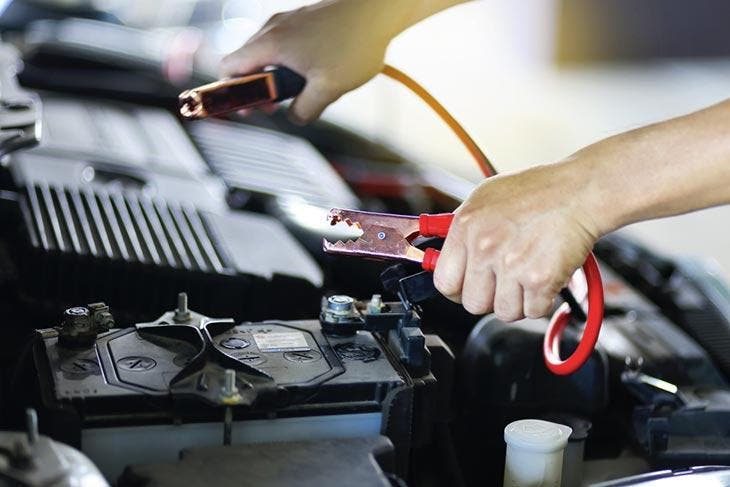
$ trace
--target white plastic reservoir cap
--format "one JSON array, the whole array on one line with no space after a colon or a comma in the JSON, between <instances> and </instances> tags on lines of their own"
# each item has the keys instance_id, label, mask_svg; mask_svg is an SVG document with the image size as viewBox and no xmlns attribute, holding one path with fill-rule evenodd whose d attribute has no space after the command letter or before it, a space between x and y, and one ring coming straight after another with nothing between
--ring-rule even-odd
<instances>
[{"instance_id":1,"label":"white plastic reservoir cap","mask_svg":"<svg viewBox=\"0 0 730 487\"><path fill-rule=\"evenodd\" d=\"M508 446L520 450L533 452L548 453L564 449L572 432L571 428L567 426L537 419L525 419L513 422L506 426L504 433L504 439Z\"/></svg>"},{"instance_id":2,"label":"white plastic reservoir cap","mask_svg":"<svg viewBox=\"0 0 730 487\"><path fill-rule=\"evenodd\" d=\"M572 431L570 427L542 420L532 419L525 419L510 423L505 429L504 438L507 445L505 460L504 487L561 487L563 455Z\"/></svg>"}]
</instances>

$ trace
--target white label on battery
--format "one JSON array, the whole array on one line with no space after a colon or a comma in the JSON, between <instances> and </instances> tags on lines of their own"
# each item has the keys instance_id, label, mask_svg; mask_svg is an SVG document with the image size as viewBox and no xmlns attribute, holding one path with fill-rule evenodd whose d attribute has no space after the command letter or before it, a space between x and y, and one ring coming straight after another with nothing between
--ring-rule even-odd
<instances>
[{"instance_id":1,"label":"white label on battery","mask_svg":"<svg viewBox=\"0 0 730 487\"><path fill-rule=\"evenodd\" d=\"M275 352L298 351L309 351L311 348L307 342L303 332L295 331L290 332L253 333L253 337L257 346L261 352Z\"/></svg>"}]
</instances>

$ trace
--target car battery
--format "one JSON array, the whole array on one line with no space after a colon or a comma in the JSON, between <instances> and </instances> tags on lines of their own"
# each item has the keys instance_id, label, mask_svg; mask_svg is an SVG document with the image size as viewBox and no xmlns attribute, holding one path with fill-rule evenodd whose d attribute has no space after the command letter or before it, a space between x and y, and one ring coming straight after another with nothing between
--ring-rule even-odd
<instances>
[{"instance_id":1,"label":"car battery","mask_svg":"<svg viewBox=\"0 0 730 487\"><path fill-rule=\"evenodd\" d=\"M189 310L186 295L180 294L177 308L163 314L157 320L123 328L116 327L108 307L100 303L66 309L61 326L38 330L34 353L42 405L40 412L43 431L55 439L80 448L112 482L128 465L173 462L185 448L232 444L365 437L387 435L401 454L410 441L414 412L424 408L414 407L415 389L435 382L427 367L429 354L423 334L409 322L417 315L396 303L380 303L382 311L340 295L324 300L321 320L243 322L208 317ZM371 331L352 326L357 321L370 324ZM396 347L390 342L404 336L404 346ZM409 357L420 356L417 368ZM373 316L365 321L369 309Z\"/></svg>"}]
</instances>

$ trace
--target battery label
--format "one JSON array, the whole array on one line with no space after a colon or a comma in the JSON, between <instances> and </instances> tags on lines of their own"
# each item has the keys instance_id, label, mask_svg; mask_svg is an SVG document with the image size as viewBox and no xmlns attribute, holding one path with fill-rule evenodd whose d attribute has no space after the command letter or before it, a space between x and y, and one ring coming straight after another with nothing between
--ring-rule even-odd
<instances>
[{"instance_id":1,"label":"battery label","mask_svg":"<svg viewBox=\"0 0 730 487\"><path fill-rule=\"evenodd\" d=\"M300 351L308 351L312 348L308 344L303 332L295 331L290 332L254 333L253 337L260 352L277 352Z\"/></svg>"}]
</instances>

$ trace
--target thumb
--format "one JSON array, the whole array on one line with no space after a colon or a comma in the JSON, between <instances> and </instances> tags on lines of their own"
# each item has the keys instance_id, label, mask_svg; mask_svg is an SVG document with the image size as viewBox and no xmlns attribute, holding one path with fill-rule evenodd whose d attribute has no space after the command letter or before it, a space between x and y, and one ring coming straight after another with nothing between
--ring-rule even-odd
<instances>
[{"instance_id":1,"label":"thumb","mask_svg":"<svg viewBox=\"0 0 730 487\"><path fill-rule=\"evenodd\" d=\"M269 65L276 64L272 51L269 47L268 43L259 41L247 44L227 55L221 61L219 70L222 76L228 77L248 74L260 70Z\"/></svg>"},{"instance_id":2,"label":"thumb","mask_svg":"<svg viewBox=\"0 0 730 487\"><path fill-rule=\"evenodd\" d=\"M300 124L306 124L318 118L327 106L338 99L342 94L333 89L320 79L316 78L312 79L308 79L304 90L295 98L290 107L289 112L290 119L295 123Z\"/></svg>"}]
</instances>

